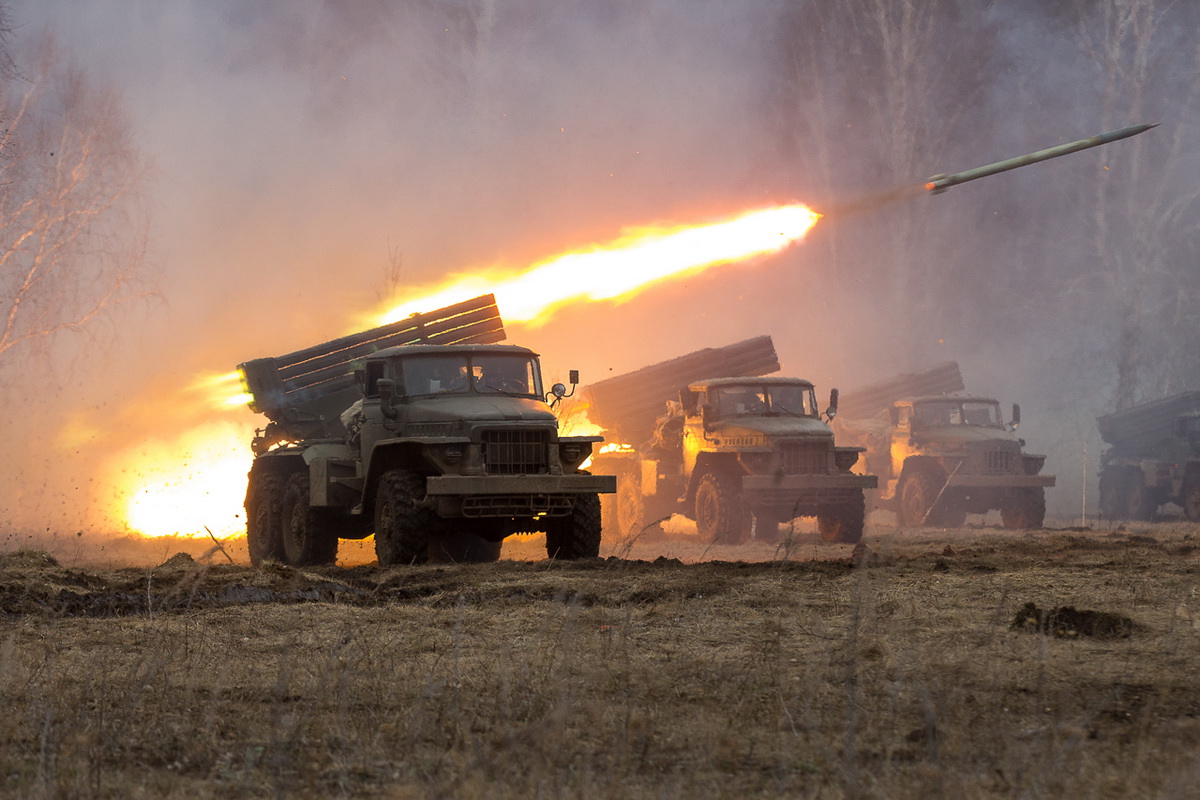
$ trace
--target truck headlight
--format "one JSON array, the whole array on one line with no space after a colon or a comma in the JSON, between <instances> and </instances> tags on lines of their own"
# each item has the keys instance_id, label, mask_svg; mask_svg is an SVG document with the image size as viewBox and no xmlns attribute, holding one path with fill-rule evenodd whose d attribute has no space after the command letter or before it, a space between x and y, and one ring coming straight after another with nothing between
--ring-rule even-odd
<instances>
[{"instance_id":1,"label":"truck headlight","mask_svg":"<svg viewBox=\"0 0 1200 800\"><path fill-rule=\"evenodd\" d=\"M462 460L464 453L462 445L447 445L442 452L442 459L448 464L457 464Z\"/></svg>"}]
</instances>

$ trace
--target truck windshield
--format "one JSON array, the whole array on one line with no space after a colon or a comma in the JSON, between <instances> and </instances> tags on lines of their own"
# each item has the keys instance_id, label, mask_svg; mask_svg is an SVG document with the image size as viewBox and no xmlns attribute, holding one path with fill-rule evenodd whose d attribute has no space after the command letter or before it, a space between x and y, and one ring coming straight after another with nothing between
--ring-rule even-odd
<instances>
[{"instance_id":1,"label":"truck windshield","mask_svg":"<svg viewBox=\"0 0 1200 800\"><path fill-rule=\"evenodd\" d=\"M998 404L986 402L955 402L939 401L920 403L914 409L913 420L915 424L931 427L954 425L972 425L994 427L1003 427Z\"/></svg>"},{"instance_id":2,"label":"truck windshield","mask_svg":"<svg viewBox=\"0 0 1200 800\"><path fill-rule=\"evenodd\" d=\"M410 356L403 361L404 392L409 395L430 395L475 393L488 394L501 394L528 397L542 397L539 371L535 360L531 357L519 354L464 353L458 354Z\"/></svg>"},{"instance_id":3,"label":"truck windshield","mask_svg":"<svg viewBox=\"0 0 1200 800\"><path fill-rule=\"evenodd\" d=\"M811 416L815 414L815 405L812 387L800 385L758 386L757 385L720 387L716 393L718 410L722 416L751 415L760 415L772 413Z\"/></svg>"},{"instance_id":4,"label":"truck windshield","mask_svg":"<svg viewBox=\"0 0 1200 800\"><path fill-rule=\"evenodd\" d=\"M815 416L817 411L813 389L809 386L795 385L768 386L770 406L772 411L782 413L806 416Z\"/></svg>"}]
</instances>

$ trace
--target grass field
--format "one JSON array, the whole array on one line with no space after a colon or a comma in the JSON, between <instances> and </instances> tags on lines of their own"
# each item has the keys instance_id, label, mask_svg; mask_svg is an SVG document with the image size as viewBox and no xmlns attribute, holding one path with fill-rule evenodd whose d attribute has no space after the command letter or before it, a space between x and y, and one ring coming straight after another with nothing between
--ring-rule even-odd
<instances>
[{"instance_id":1,"label":"grass field","mask_svg":"<svg viewBox=\"0 0 1200 800\"><path fill-rule=\"evenodd\" d=\"M199 542L114 542L103 552L62 544L50 554L23 549L0 555L0 794L23 797L680 797L1022 798L1195 797L1200 779L1200 561L1196 526L1162 523L1132 529L1007 532L990 528L909 532L872 524L862 549L820 543L804 531L786 546L703 547L682 535L636 545L608 558L578 563L546 563L538 539L512 542L500 564L383 569L370 562L370 542L343 549L343 567L306 570L237 566ZM1013 623L1027 604L1108 613L1128 623L1090 628L1088 615Z\"/></svg>"}]
</instances>

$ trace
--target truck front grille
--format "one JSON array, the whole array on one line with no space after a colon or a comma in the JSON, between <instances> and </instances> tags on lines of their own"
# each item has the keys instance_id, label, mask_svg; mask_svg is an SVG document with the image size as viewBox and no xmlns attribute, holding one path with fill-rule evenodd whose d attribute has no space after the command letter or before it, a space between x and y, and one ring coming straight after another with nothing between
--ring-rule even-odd
<instances>
[{"instance_id":1,"label":"truck front grille","mask_svg":"<svg viewBox=\"0 0 1200 800\"><path fill-rule=\"evenodd\" d=\"M483 455L486 472L490 474L514 475L523 474L540 474L548 471L548 450L549 436L546 430L507 430L501 429L484 431L482 435Z\"/></svg>"},{"instance_id":2,"label":"truck front grille","mask_svg":"<svg viewBox=\"0 0 1200 800\"><path fill-rule=\"evenodd\" d=\"M821 474L829 471L829 446L824 443L786 443L781 446L781 466L784 474Z\"/></svg>"},{"instance_id":3,"label":"truck front grille","mask_svg":"<svg viewBox=\"0 0 1200 800\"><path fill-rule=\"evenodd\" d=\"M1010 451L1004 450L994 450L986 453L985 464L985 470L987 473L1000 474L1007 474L1013 471L1013 458L1014 454Z\"/></svg>"}]
</instances>

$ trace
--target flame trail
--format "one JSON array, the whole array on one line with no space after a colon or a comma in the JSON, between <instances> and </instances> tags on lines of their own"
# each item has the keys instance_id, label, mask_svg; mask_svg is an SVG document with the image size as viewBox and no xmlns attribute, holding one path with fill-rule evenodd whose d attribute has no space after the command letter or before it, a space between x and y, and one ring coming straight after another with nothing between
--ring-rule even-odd
<instances>
[{"instance_id":1,"label":"flame trail","mask_svg":"<svg viewBox=\"0 0 1200 800\"><path fill-rule=\"evenodd\" d=\"M442 307L482 293L493 293L505 319L534 324L544 322L557 307L569 302L625 299L654 284L714 266L776 252L802 237L822 216L799 204L749 212L727 221L697 225L637 229L604 246L559 255L519 273L506 275L461 275L441 286L413 292L411 298L382 314L374 324L386 324L419 312Z\"/></svg>"}]
</instances>

